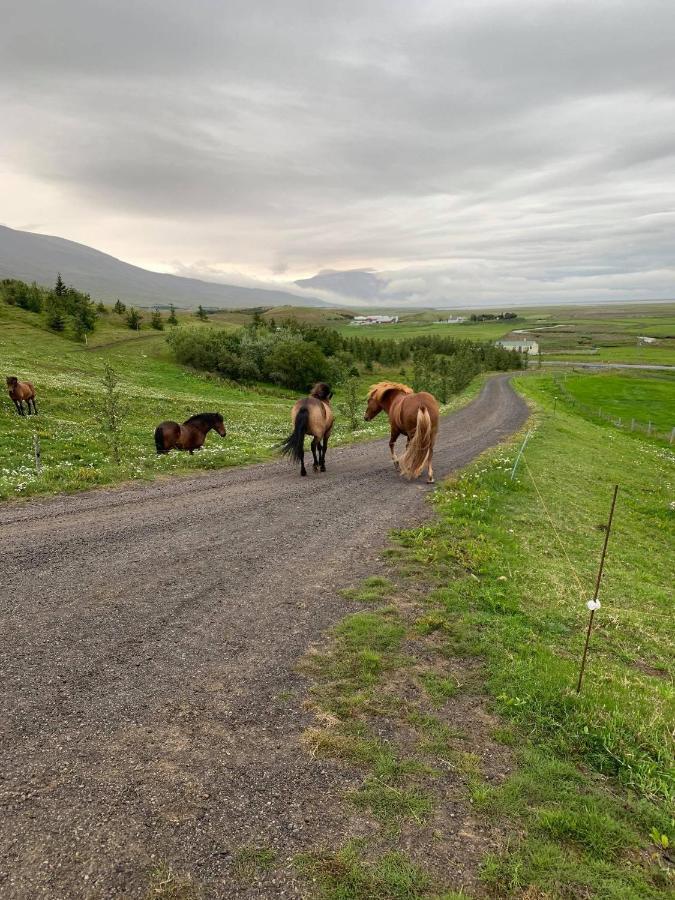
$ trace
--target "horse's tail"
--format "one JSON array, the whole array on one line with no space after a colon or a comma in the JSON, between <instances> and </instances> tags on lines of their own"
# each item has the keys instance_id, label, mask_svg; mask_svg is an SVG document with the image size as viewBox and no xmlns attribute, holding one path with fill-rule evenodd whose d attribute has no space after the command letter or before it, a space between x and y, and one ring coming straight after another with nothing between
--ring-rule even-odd
<instances>
[{"instance_id":1,"label":"horse's tail","mask_svg":"<svg viewBox=\"0 0 675 900\"><path fill-rule=\"evenodd\" d=\"M167 452L164 440L164 431L162 426L158 426L155 431L154 435L155 443L157 454L163 454Z\"/></svg>"},{"instance_id":2,"label":"horse's tail","mask_svg":"<svg viewBox=\"0 0 675 900\"><path fill-rule=\"evenodd\" d=\"M421 407L418 411L417 417L416 430L399 462L400 473L410 480L418 477L422 470L432 447L432 424L430 415L426 407Z\"/></svg>"},{"instance_id":3,"label":"horse's tail","mask_svg":"<svg viewBox=\"0 0 675 900\"><path fill-rule=\"evenodd\" d=\"M285 456L289 456L294 460L298 462L302 462L304 450L304 440L309 420L309 411L306 406L302 406L298 411L295 419L294 430L280 446L281 453Z\"/></svg>"}]
</instances>

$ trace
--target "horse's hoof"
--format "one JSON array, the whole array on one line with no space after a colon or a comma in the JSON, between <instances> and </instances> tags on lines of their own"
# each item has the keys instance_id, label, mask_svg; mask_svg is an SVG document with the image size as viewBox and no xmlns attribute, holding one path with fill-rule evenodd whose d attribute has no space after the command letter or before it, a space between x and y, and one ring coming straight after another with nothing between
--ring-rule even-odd
<instances>
[{"instance_id":1,"label":"horse's hoof","mask_svg":"<svg viewBox=\"0 0 675 900\"><path fill-rule=\"evenodd\" d=\"M319 466L315 464L314 466L313 464L313 470L314 472L318 472L319 470Z\"/></svg>"},{"instance_id":2,"label":"horse's hoof","mask_svg":"<svg viewBox=\"0 0 675 900\"><path fill-rule=\"evenodd\" d=\"M321 466L320 469L321 472L326 472L326 468L325 466Z\"/></svg>"},{"instance_id":3,"label":"horse's hoof","mask_svg":"<svg viewBox=\"0 0 675 900\"><path fill-rule=\"evenodd\" d=\"M300 473L302 477L304 477L308 474L307 473L306 471L301 471L301 473Z\"/></svg>"},{"instance_id":4,"label":"horse's hoof","mask_svg":"<svg viewBox=\"0 0 675 900\"><path fill-rule=\"evenodd\" d=\"M433 477L427 479L427 484L431 484L435 483L435 481Z\"/></svg>"}]
</instances>

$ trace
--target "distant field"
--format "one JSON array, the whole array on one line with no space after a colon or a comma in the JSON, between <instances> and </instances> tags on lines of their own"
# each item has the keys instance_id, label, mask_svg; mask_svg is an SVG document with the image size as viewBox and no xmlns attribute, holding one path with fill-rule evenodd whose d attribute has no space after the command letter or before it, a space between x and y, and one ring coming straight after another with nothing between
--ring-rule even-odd
<instances>
[{"instance_id":1,"label":"distant field","mask_svg":"<svg viewBox=\"0 0 675 900\"><path fill-rule=\"evenodd\" d=\"M667 373L651 374L622 373L602 373L594 374L567 374L560 383L577 401L591 406L628 423L633 419L646 425L650 420L654 429L665 434L675 427L675 376Z\"/></svg>"},{"instance_id":2,"label":"distant field","mask_svg":"<svg viewBox=\"0 0 675 900\"><path fill-rule=\"evenodd\" d=\"M451 315L470 315L471 311L416 310L411 312L388 310L401 317L397 325L359 326L349 324L353 315L365 311L327 308L279 307L260 311L265 319L271 318L280 323L289 318L305 323L335 328L344 336L374 339L407 339L430 335L441 335L463 340L494 342L500 339L536 340L545 358L572 361L588 361L675 365L675 303L553 308L538 308L517 310L517 319L451 324L436 321ZM235 327L251 322L254 310L236 310L216 313L208 316L212 324ZM649 345L637 343L640 336L654 337L657 343ZM197 322L193 314L178 315L183 319Z\"/></svg>"}]
</instances>

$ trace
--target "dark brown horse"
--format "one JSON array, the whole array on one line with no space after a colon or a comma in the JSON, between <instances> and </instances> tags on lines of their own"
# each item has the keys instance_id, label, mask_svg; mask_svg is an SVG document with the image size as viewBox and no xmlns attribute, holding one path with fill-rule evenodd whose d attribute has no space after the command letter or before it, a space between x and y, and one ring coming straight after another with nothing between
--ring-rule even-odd
<instances>
[{"instance_id":1,"label":"dark brown horse","mask_svg":"<svg viewBox=\"0 0 675 900\"><path fill-rule=\"evenodd\" d=\"M155 429L155 443L158 454L166 454L172 449L187 451L192 455L194 450L199 449L203 446L207 433L214 428L223 437L227 436L222 415L218 413L202 413L192 416L181 425L173 421L164 421Z\"/></svg>"},{"instance_id":2,"label":"dark brown horse","mask_svg":"<svg viewBox=\"0 0 675 900\"><path fill-rule=\"evenodd\" d=\"M426 463L429 484L434 482L432 463L433 451L438 427L439 413L439 406L434 396L427 392L414 393L409 386L392 382L382 382L370 387L364 419L369 422L382 410L386 410L390 423L390 453L396 469L408 479L419 477ZM408 440L403 457L397 458L393 447L400 434L405 434Z\"/></svg>"},{"instance_id":3,"label":"dark brown horse","mask_svg":"<svg viewBox=\"0 0 675 900\"><path fill-rule=\"evenodd\" d=\"M6 377L6 381L9 395L12 400L19 415L24 416L25 414L23 404L24 400L27 403L28 415L34 414L37 415L37 408L35 402L35 391L31 382L21 382L14 376Z\"/></svg>"},{"instance_id":4,"label":"dark brown horse","mask_svg":"<svg viewBox=\"0 0 675 900\"><path fill-rule=\"evenodd\" d=\"M325 461L328 441L334 422L334 418L329 400L332 396L330 386L324 383L316 383L312 389L309 396L297 401L292 408L291 416L293 427L293 431L280 447L282 454L290 457L301 464L301 477L307 474L304 462L304 439L306 434L312 435L311 449L313 457L313 471L326 472Z\"/></svg>"}]
</instances>

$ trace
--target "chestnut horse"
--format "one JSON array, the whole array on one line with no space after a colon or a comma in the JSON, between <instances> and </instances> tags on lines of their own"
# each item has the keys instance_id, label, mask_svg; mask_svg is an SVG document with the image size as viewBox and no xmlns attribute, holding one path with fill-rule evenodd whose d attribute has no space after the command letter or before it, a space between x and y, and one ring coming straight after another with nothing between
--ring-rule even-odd
<instances>
[{"instance_id":1,"label":"chestnut horse","mask_svg":"<svg viewBox=\"0 0 675 900\"><path fill-rule=\"evenodd\" d=\"M313 457L313 471L326 472L325 460L328 441L334 422L334 418L329 400L332 396L330 386L324 383L316 383L312 389L309 396L297 401L292 409L291 416L293 431L280 446L281 452L301 464L301 476L307 476L304 461L304 439L306 434L312 435L311 449Z\"/></svg>"},{"instance_id":2,"label":"chestnut horse","mask_svg":"<svg viewBox=\"0 0 675 900\"><path fill-rule=\"evenodd\" d=\"M390 435L389 448L394 465L407 479L417 478L427 464L427 483L434 483L432 463L433 449L438 428L439 406L434 396L427 392L414 393L409 386L392 382L381 382L372 386L368 395L364 419L369 422L382 410L386 410L390 423ZM405 453L398 459L394 449L395 442L402 433L408 438Z\"/></svg>"},{"instance_id":3,"label":"chestnut horse","mask_svg":"<svg viewBox=\"0 0 675 900\"><path fill-rule=\"evenodd\" d=\"M227 436L222 415L218 413L203 413L192 416L181 425L173 421L163 421L155 430L155 443L158 454L167 454L173 448L183 451L187 450L192 456L194 450L199 449L203 446L207 433L214 428L223 437Z\"/></svg>"},{"instance_id":4,"label":"chestnut horse","mask_svg":"<svg viewBox=\"0 0 675 900\"><path fill-rule=\"evenodd\" d=\"M35 391L31 382L19 382L15 376L11 376L6 378L9 396L13 400L16 409L19 415L25 416L23 402L26 401L29 415L33 414L37 415L37 408L35 402Z\"/></svg>"}]
</instances>

